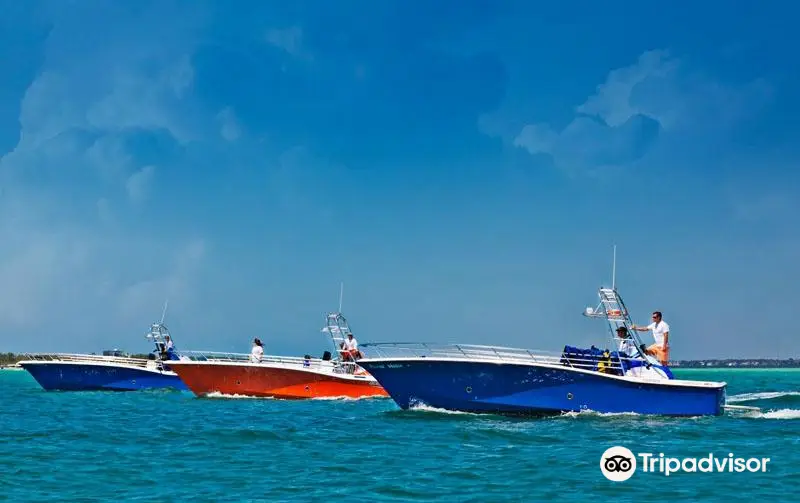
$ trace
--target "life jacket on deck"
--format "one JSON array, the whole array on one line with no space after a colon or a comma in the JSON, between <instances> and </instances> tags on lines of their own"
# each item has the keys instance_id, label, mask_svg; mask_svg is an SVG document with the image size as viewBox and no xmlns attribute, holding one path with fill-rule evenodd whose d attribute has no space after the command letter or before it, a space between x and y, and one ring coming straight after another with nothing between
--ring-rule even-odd
<instances>
[{"instance_id":1,"label":"life jacket on deck","mask_svg":"<svg viewBox=\"0 0 800 503\"><path fill-rule=\"evenodd\" d=\"M612 373L613 370L611 366L611 360L609 351L605 350L602 354L602 357L598 360L597 365L597 371L604 373Z\"/></svg>"}]
</instances>

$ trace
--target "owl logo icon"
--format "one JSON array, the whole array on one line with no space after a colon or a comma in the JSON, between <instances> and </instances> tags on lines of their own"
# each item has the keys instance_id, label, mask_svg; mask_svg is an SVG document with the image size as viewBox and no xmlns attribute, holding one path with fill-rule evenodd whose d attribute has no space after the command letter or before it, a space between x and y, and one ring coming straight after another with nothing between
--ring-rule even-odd
<instances>
[{"instance_id":1,"label":"owl logo icon","mask_svg":"<svg viewBox=\"0 0 800 503\"><path fill-rule=\"evenodd\" d=\"M627 480L636 472L636 456L628 449L621 446L609 447L601 456L600 463L600 470L607 479L616 482L622 482Z\"/></svg>"}]
</instances>

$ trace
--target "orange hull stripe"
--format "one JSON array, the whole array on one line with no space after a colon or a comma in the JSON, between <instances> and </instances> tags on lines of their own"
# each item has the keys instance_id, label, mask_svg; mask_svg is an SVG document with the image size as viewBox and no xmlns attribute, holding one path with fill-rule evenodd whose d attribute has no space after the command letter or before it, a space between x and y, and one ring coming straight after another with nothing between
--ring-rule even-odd
<instances>
[{"instance_id":1,"label":"orange hull stripe","mask_svg":"<svg viewBox=\"0 0 800 503\"><path fill-rule=\"evenodd\" d=\"M228 365L181 364L170 366L186 384L192 392L200 396L216 392L229 395L238 395L295 399L344 397L352 398L373 397L388 397L388 393L374 380L361 380L343 379L333 375L325 375L297 369Z\"/></svg>"}]
</instances>

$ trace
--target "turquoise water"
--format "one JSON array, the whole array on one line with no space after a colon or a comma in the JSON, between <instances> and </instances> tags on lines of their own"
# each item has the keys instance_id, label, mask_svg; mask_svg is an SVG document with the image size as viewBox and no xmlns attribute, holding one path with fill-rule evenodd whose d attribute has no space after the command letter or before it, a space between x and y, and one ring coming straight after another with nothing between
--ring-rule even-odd
<instances>
[{"instance_id":1,"label":"turquoise water","mask_svg":"<svg viewBox=\"0 0 800 503\"><path fill-rule=\"evenodd\" d=\"M741 405L759 406L766 412L729 415L717 418L672 419L625 415L580 414L548 419L518 419L424 410L401 411L388 399L288 402L262 399L196 398L189 392L70 393L42 391L25 371L0 371L0 500L17 501L406 501L535 501L543 498L564 501L718 501L746 497L774 501L797 501L796 489L800 478L800 371L683 371L675 372L682 378L728 381L729 397ZM613 445L674 457L707 456L771 457L766 473L636 473L626 482L611 482L602 476L599 466L601 453Z\"/></svg>"}]
</instances>

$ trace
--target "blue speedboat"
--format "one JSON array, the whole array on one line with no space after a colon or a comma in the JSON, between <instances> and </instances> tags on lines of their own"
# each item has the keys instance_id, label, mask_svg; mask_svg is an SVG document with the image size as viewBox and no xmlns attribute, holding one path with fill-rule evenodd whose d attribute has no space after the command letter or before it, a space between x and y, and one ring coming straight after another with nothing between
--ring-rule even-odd
<instances>
[{"instance_id":1,"label":"blue speedboat","mask_svg":"<svg viewBox=\"0 0 800 503\"><path fill-rule=\"evenodd\" d=\"M360 346L367 357L358 361L382 386L403 410L418 405L465 412L534 415L549 415L567 412L632 413L677 416L721 415L725 410L726 383L676 379L668 367L646 353L635 331L627 330L625 341L617 337L617 328L632 326L628 312L616 288L599 289L600 303L597 308L586 308L584 316L607 319L612 349L564 347L563 351L555 354L512 348L466 345L435 345L420 343L373 343Z\"/></svg>"},{"instance_id":2,"label":"blue speedboat","mask_svg":"<svg viewBox=\"0 0 800 503\"><path fill-rule=\"evenodd\" d=\"M153 323L146 337L154 342L155 348L146 358L134 358L123 355L118 350L106 351L103 355L85 354L41 353L26 355L26 359L19 362L20 366L27 370L45 390L74 391L133 391L147 389L170 388L180 390L189 390L177 375L169 368L168 361L178 359L177 353L166 342L172 338L163 322Z\"/></svg>"}]
</instances>

